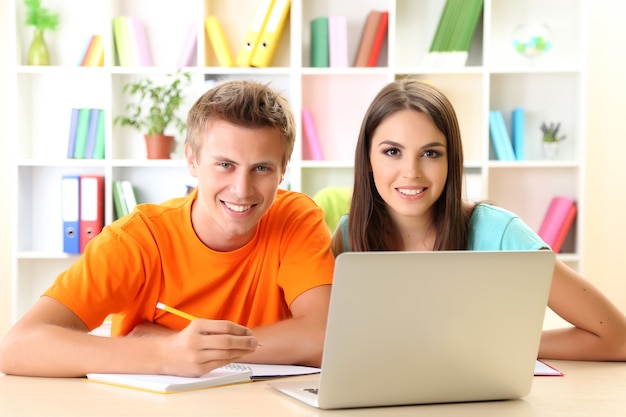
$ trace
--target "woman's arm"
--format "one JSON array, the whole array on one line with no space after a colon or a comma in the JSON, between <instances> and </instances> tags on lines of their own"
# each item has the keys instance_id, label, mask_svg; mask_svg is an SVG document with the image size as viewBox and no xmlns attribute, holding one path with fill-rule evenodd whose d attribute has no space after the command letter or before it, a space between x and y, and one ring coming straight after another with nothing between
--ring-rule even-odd
<instances>
[{"instance_id":1,"label":"woman's arm","mask_svg":"<svg viewBox=\"0 0 626 417\"><path fill-rule=\"evenodd\" d=\"M543 331L538 357L548 359L625 361L626 357L626 317L613 303L588 281L557 258L548 304L552 310L562 318L573 325L573 327Z\"/></svg>"}]
</instances>

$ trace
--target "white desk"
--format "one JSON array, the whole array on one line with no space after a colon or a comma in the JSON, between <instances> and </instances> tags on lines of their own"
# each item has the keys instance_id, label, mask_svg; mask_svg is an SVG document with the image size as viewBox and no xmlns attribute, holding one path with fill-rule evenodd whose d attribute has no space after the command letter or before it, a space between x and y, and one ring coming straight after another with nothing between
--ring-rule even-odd
<instances>
[{"instance_id":1,"label":"white desk","mask_svg":"<svg viewBox=\"0 0 626 417\"><path fill-rule=\"evenodd\" d=\"M247 416L289 417L330 415L335 416L439 416L524 417L528 416L551 417L575 417L579 416L614 417L626 414L626 363L546 361L565 373L564 377L535 377L530 395L521 400L492 402L410 406L325 411L310 407L273 390L263 381L176 394L157 394L90 382L84 379L29 378L0 375L0 416L64 416ZM295 378L310 378L313 376L301 376Z\"/></svg>"}]
</instances>

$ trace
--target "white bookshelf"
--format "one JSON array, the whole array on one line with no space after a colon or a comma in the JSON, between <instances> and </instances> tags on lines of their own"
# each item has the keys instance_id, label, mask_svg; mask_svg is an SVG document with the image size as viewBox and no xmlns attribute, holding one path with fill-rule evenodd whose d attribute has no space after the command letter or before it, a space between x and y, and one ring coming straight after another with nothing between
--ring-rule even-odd
<instances>
[{"instance_id":1,"label":"white bookshelf","mask_svg":"<svg viewBox=\"0 0 626 417\"><path fill-rule=\"evenodd\" d=\"M463 137L467 180L472 198L488 199L517 213L537 231L551 197L561 193L577 199L579 216L560 256L576 269L582 270L582 238L585 114L586 0L486 0L467 66L453 70L422 67L422 56L427 52L445 0L365 0L356 3L325 0L292 0L290 18L271 68L219 68L204 37L203 17L213 14L220 19L234 56L238 51L256 7L256 0L84 0L44 0L44 6L62 14L58 30L45 34L53 65L46 67L27 67L25 57L33 29L23 25L24 6L22 0L12 0L16 53L12 97L15 108L16 137L13 144L14 161L11 200L17 217L13 231L13 321L21 316L60 272L77 259L62 252L60 177L65 174L100 174L105 176L105 224L113 221L112 180L130 179L141 202L159 202L185 193L185 186L195 184L184 163L180 136L173 160L161 161L146 160L142 135L133 130L112 124L127 102L120 89L129 81L147 75L157 79L176 70L176 61L189 26L194 24L199 34L196 65L184 69L193 75L183 114L207 87L206 80L245 78L265 81L286 94L299 123L301 108L308 107L314 113L325 161L302 161L301 125L286 181L291 189L313 195L326 185L351 186L353 153L363 113L374 95L388 81L407 75L431 81L445 92L456 107ZM318 16L345 15L348 21L349 63L354 60L363 23L370 9L390 11L388 37L379 68L310 68L310 20ZM71 107L94 107L106 109L106 158L102 160L77 160L65 159ZM492 160L487 114L490 108L501 109L510 126L510 112L516 105L526 108L526 161L505 162ZM146 25L153 62L152 67L122 67L115 65L111 20L118 15L135 15ZM548 22L554 33L554 49L532 67L513 51L510 40L514 26L526 22ZM548 161L541 159L540 122L560 121L566 138L558 160ZM98 68L76 66L88 37L101 32L105 43L105 67Z\"/></svg>"}]
</instances>

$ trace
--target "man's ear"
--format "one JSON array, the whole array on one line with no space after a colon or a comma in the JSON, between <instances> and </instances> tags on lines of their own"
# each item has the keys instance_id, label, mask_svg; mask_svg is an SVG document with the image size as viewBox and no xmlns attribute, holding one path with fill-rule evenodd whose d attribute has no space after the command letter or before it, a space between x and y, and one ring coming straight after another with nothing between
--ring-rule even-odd
<instances>
[{"instance_id":1,"label":"man's ear","mask_svg":"<svg viewBox=\"0 0 626 417\"><path fill-rule=\"evenodd\" d=\"M194 177L198 177L198 167L197 163L196 158L190 144L186 142L185 147L185 155L188 167L190 174Z\"/></svg>"}]
</instances>

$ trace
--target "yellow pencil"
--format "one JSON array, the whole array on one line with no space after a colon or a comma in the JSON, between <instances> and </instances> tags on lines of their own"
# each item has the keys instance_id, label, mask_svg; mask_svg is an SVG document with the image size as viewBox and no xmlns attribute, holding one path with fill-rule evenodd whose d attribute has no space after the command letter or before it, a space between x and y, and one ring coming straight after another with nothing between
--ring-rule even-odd
<instances>
[{"instance_id":1,"label":"yellow pencil","mask_svg":"<svg viewBox=\"0 0 626 417\"><path fill-rule=\"evenodd\" d=\"M191 321L197 319L197 317L174 308L166 305L161 302L157 302L156 309L160 309L180 317Z\"/></svg>"}]
</instances>

